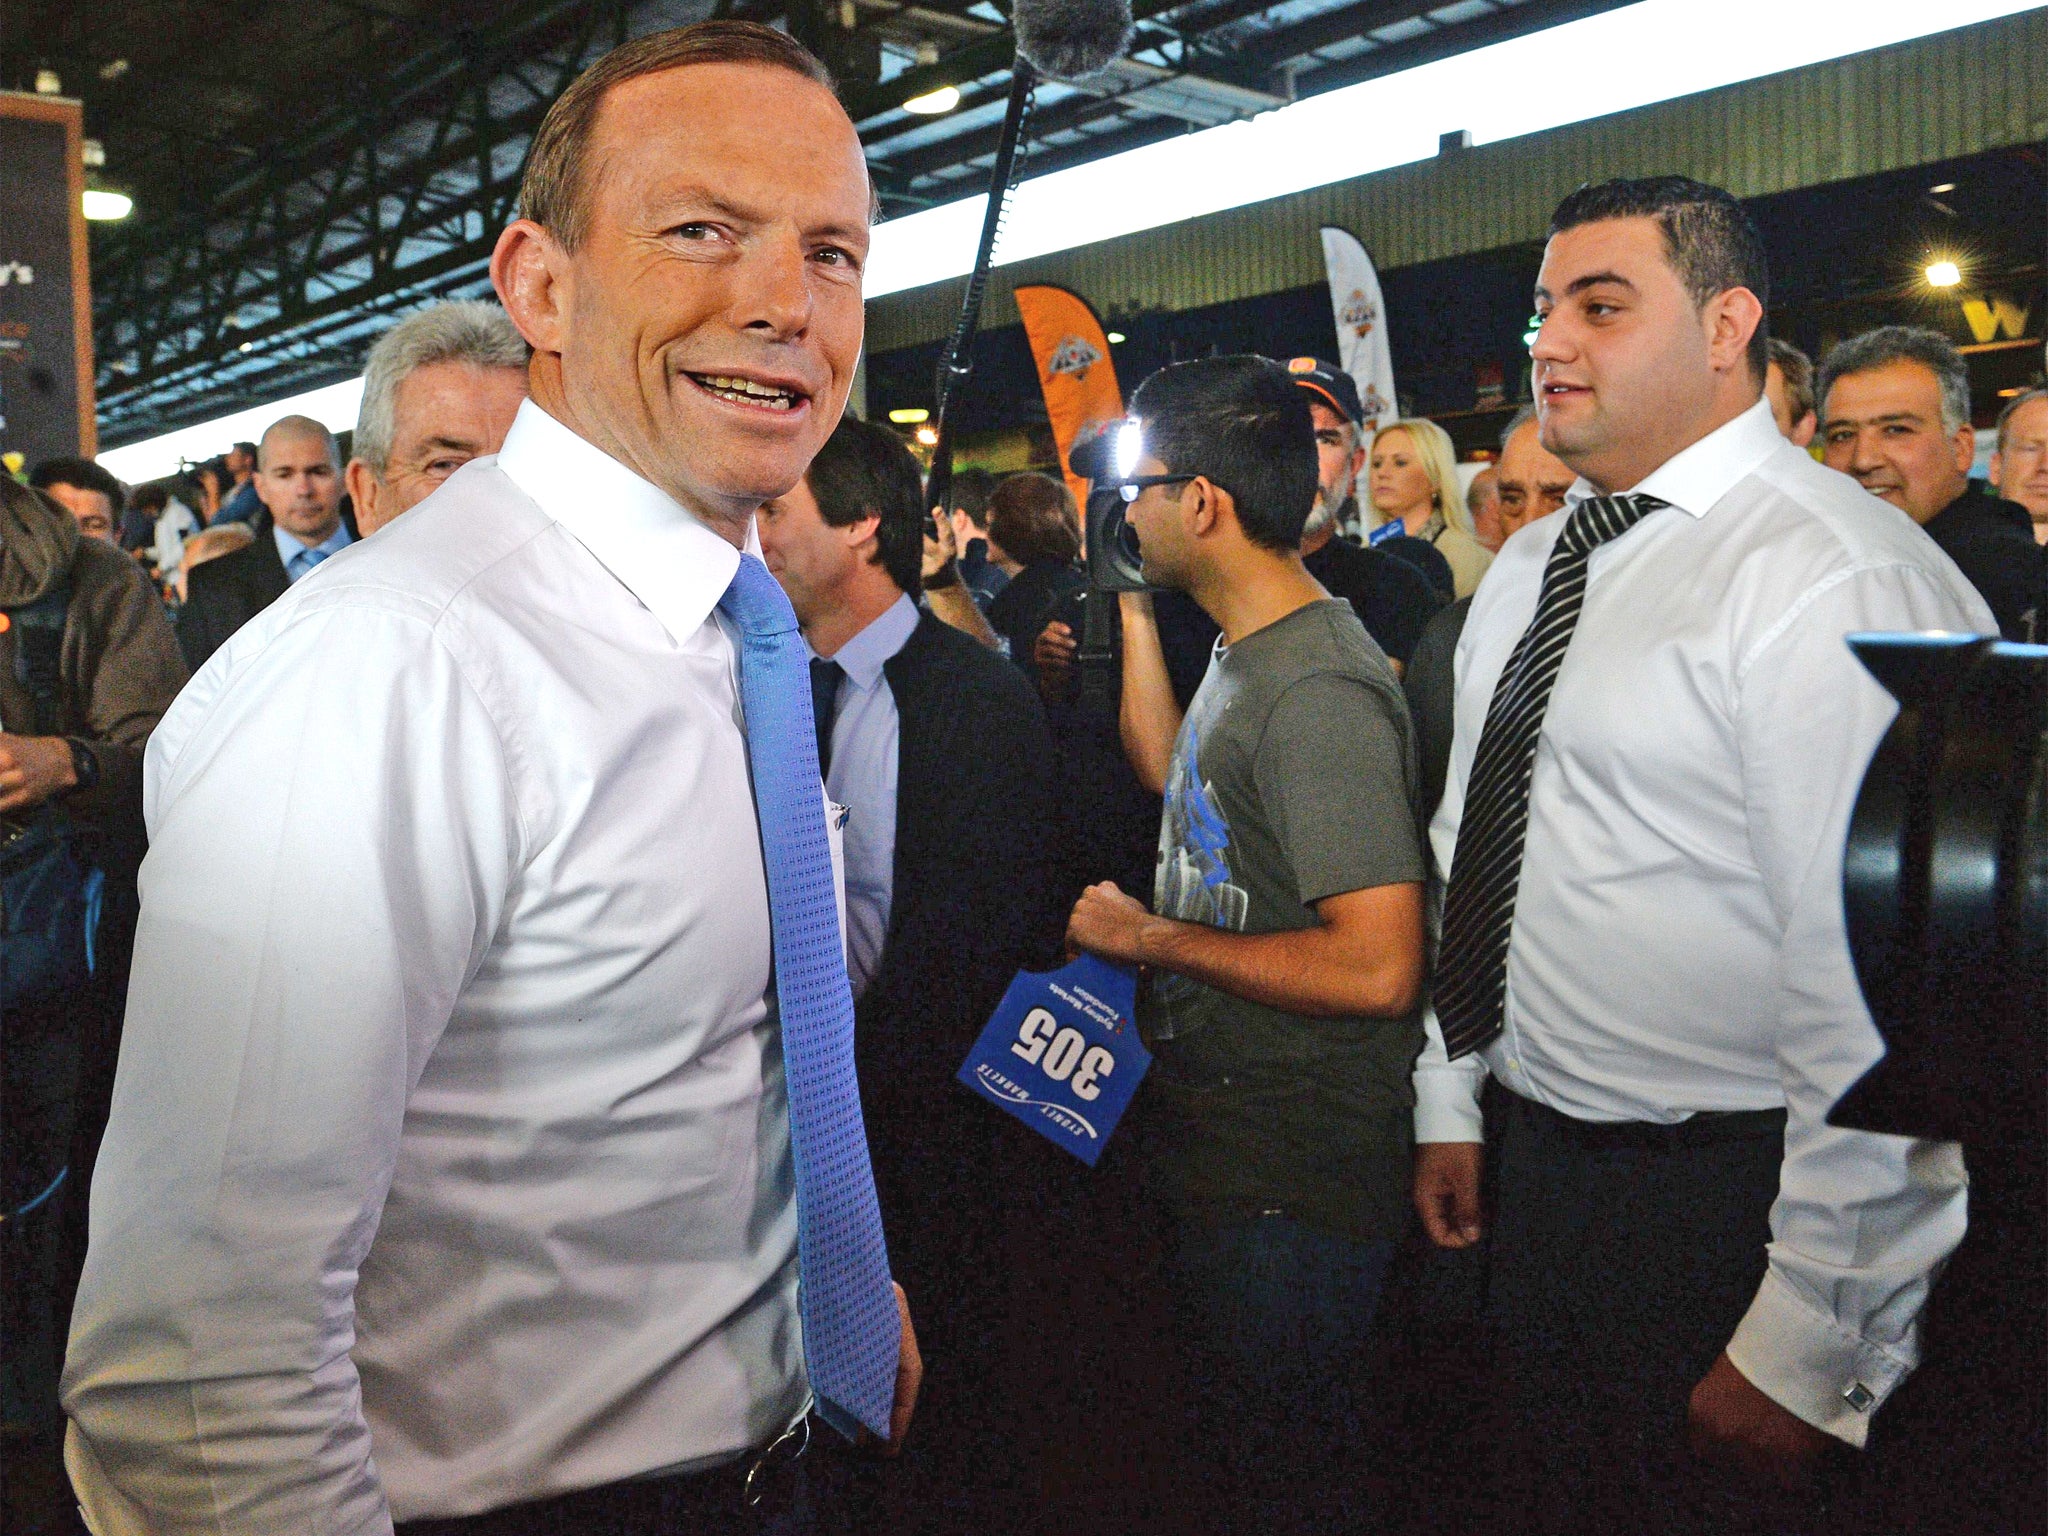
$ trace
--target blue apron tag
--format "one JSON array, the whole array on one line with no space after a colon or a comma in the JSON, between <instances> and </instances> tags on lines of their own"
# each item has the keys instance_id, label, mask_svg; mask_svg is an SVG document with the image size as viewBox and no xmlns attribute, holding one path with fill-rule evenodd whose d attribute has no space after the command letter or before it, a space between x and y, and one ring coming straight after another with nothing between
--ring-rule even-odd
<instances>
[{"instance_id":1,"label":"blue apron tag","mask_svg":"<svg viewBox=\"0 0 2048 1536\"><path fill-rule=\"evenodd\" d=\"M1085 954L1063 968L1047 973L1019 972L957 1075L959 1081L1093 1167L1152 1061L1134 1026L1136 978L1131 970Z\"/></svg>"}]
</instances>

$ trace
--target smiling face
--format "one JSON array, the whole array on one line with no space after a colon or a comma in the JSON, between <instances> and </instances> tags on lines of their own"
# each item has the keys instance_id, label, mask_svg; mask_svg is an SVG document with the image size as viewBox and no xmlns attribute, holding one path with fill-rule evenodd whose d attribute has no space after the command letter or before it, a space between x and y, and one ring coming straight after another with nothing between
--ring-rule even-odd
<instances>
[{"instance_id":1,"label":"smiling face","mask_svg":"<svg viewBox=\"0 0 2048 1536\"><path fill-rule=\"evenodd\" d=\"M1388 520L1417 515L1427 516L1434 506L1434 489L1410 433L1402 429L1392 429L1380 435L1370 451L1370 493L1373 507Z\"/></svg>"},{"instance_id":2,"label":"smiling face","mask_svg":"<svg viewBox=\"0 0 2048 1536\"><path fill-rule=\"evenodd\" d=\"M621 82L606 95L592 133L581 193L588 207L587 232L573 253L528 220L515 223L501 239L492 273L508 310L535 349L535 402L737 541L760 502L790 491L839 419L852 381L863 331L861 276L868 248L869 184L858 136L831 91L797 73L767 64L693 64Z\"/></svg>"},{"instance_id":3,"label":"smiling face","mask_svg":"<svg viewBox=\"0 0 2048 1536\"><path fill-rule=\"evenodd\" d=\"M1903 509L1917 522L1925 524L1965 491L1974 451L1974 435L1967 422L1951 434L1943 429L1941 382L1932 368L1912 359L1900 359L1834 379L1823 405L1823 463L1855 478L1865 489Z\"/></svg>"},{"instance_id":4,"label":"smiling face","mask_svg":"<svg viewBox=\"0 0 2048 1536\"><path fill-rule=\"evenodd\" d=\"M1761 317L1761 307L1747 289L1733 288L1697 305L1669 260L1663 233L1654 217L1603 219L1566 229L1549 239L1534 298L1541 326L1531 353L1542 446L1607 493L1630 488L1665 461L1753 403L1761 385L1748 371L1747 345Z\"/></svg>"}]
</instances>

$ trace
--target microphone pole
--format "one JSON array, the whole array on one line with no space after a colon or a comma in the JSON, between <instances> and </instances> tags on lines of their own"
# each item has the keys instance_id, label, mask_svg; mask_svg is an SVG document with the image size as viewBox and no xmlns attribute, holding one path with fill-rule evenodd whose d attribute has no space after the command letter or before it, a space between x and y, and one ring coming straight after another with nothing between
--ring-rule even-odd
<instances>
[{"instance_id":1,"label":"microphone pole","mask_svg":"<svg viewBox=\"0 0 2048 1536\"><path fill-rule=\"evenodd\" d=\"M1018 154L1031 114L1037 74L1032 64L1019 54L1013 63L1011 87L991 176L990 189L975 264L970 275L959 319L940 361L937 383L938 416L937 440L927 481L926 506L949 510L954 438L950 408L972 368L971 346L977 331L994 251L1016 175Z\"/></svg>"}]
</instances>

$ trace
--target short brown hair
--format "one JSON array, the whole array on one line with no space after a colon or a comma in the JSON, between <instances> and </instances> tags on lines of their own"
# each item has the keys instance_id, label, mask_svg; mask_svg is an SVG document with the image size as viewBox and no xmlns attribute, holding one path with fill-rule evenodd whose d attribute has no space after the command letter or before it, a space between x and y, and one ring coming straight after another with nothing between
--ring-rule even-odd
<instances>
[{"instance_id":1,"label":"short brown hair","mask_svg":"<svg viewBox=\"0 0 2048 1536\"><path fill-rule=\"evenodd\" d=\"M1815 412L1814 371L1811 359L1797 347L1779 338L1770 338L1768 360L1779 368L1792 408L1792 415L1795 423L1804 416Z\"/></svg>"},{"instance_id":2,"label":"short brown hair","mask_svg":"<svg viewBox=\"0 0 2048 1536\"><path fill-rule=\"evenodd\" d=\"M1025 566L1048 562L1071 564L1080 553L1079 519L1074 497L1063 482L1039 472L1012 475L995 488L988 501L988 538L1010 557Z\"/></svg>"},{"instance_id":3,"label":"short brown hair","mask_svg":"<svg viewBox=\"0 0 2048 1536\"><path fill-rule=\"evenodd\" d=\"M589 142L604 99L613 86L638 78L696 64L749 63L787 69L834 91L832 76L814 54L785 33L750 21L705 21L654 33L619 46L582 73L551 106L530 146L519 193L519 215L547 229L564 249L575 250L587 233L586 175Z\"/></svg>"}]
</instances>

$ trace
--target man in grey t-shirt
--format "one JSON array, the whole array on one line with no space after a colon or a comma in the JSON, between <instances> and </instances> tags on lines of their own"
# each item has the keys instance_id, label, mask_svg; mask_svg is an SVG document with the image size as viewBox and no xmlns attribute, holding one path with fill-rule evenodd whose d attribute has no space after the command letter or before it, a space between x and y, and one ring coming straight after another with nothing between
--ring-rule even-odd
<instances>
[{"instance_id":1,"label":"man in grey t-shirt","mask_svg":"<svg viewBox=\"0 0 2048 1536\"><path fill-rule=\"evenodd\" d=\"M1414 751L1404 703L1389 664L1345 602L1332 599L1303 568L1296 547L1318 490L1314 433L1304 397L1280 366L1259 357L1227 357L1173 366L1147 380L1132 403L1144 446L1126 491L1148 582L1187 591L1224 632L1204 681L1181 722L1145 601L1126 603L1123 729L1138 776L1166 792L1153 911L1110 884L1089 888L1069 919L1071 946L1156 972L1139 1020L1157 1059L1148 1090L1162 1111L1150 1169L1172 1222L1174 1293L1206 1397L1201 1406L1238 1498L1280 1493L1306 1509L1316 1481L1335 1475L1354 1437L1353 1396L1385 1266L1405 1225L1410 1163L1410 1071L1422 1040L1417 1011L1423 965L1422 860L1413 803Z\"/></svg>"}]
</instances>

